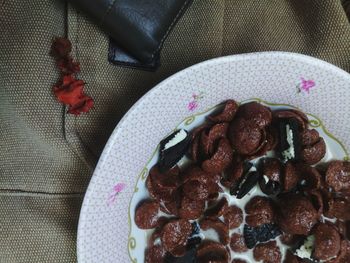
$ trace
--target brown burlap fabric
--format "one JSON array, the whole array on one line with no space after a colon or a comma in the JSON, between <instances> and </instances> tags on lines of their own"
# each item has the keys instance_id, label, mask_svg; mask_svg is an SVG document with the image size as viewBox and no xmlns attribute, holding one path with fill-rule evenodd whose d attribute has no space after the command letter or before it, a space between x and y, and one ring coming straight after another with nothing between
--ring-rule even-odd
<instances>
[{"instance_id":1,"label":"brown burlap fabric","mask_svg":"<svg viewBox=\"0 0 350 263\"><path fill-rule=\"evenodd\" d=\"M161 56L162 67L154 73L118 67L107 63L108 37L95 26L90 20L62 1L45 0L17 1L0 0L0 262L74 262L76 258L76 229L81 201L95 165L106 141L121 117L136 100L157 83L171 74L200 61L224 55L269 50L280 50L297 52L312 55L330 62L350 72L350 26L340 0L196 0L176 26L165 43ZM57 35L64 35L66 29L74 47L73 55L80 61L82 70L81 78L87 82L86 92L95 99L95 107L90 113L77 117L65 114L65 110L55 99L50 90L59 77L53 60L48 54L52 38Z\"/></svg>"}]
</instances>

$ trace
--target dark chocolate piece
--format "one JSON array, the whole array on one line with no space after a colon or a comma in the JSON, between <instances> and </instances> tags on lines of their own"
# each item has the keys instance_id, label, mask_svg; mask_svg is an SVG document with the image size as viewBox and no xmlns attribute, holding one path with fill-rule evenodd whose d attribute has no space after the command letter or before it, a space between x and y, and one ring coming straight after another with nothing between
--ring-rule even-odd
<instances>
[{"instance_id":1,"label":"dark chocolate piece","mask_svg":"<svg viewBox=\"0 0 350 263\"><path fill-rule=\"evenodd\" d=\"M178 130L173 133L164 139L160 142L160 151L159 156L160 156L158 164L159 168L161 172L164 172L168 170L174 166L187 152L190 145L191 140L191 136L189 134L186 130ZM165 147L167 143L174 139L176 135L180 133L182 131L186 132L186 136L185 138L174 145L166 149Z\"/></svg>"},{"instance_id":2,"label":"dark chocolate piece","mask_svg":"<svg viewBox=\"0 0 350 263\"><path fill-rule=\"evenodd\" d=\"M262 175L259 180L259 184L261 191L267 195L276 195L280 193L281 191L281 184L278 182L274 181L270 179L268 179L267 183L266 181L265 179Z\"/></svg>"},{"instance_id":3,"label":"dark chocolate piece","mask_svg":"<svg viewBox=\"0 0 350 263\"><path fill-rule=\"evenodd\" d=\"M257 234L257 238L259 242L265 242L269 240L273 239L278 236L282 234L281 230L280 230L276 224L265 224L261 226L256 228Z\"/></svg>"},{"instance_id":4,"label":"dark chocolate piece","mask_svg":"<svg viewBox=\"0 0 350 263\"><path fill-rule=\"evenodd\" d=\"M260 178L261 177L259 173L255 171L247 173L248 174L243 175L238 185L234 187L230 190L230 194L232 195L236 195L237 198L240 199L244 197L258 182Z\"/></svg>"},{"instance_id":5,"label":"dark chocolate piece","mask_svg":"<svg viewBox=\"0 0 350 263\"><path fill-rule=\"evenodd\" d=\"M237 183L234 183L230 189L230 194L233 195L237 195L237 194L239 190L240 185L246 178L249 171L253 166L253 163L247 161L243 163L243 170L242 175Z\"/></svg>"},{"instance_id":6,"label":"dark chocolate piece","mask_svg":"<svg viewBox=\"0 0 350 263\"><path fill-rule=\"evenodd\" d=\"M195 221L193 223L192 221L192 226L193 232L192 230L191 236L196 235L200 233L200 228L199 224Z\"/></svg>"},{"instance_id":7,"label":"dark chocolate piece","mask_svg":"<svg viewBox=\"0 0 350 263\"><path fill-rule=\"evenodd\" d=\"M199 235L200 231L200 227L198 223L195 221L193 222L192 223L192 232L189 238L188 237L187 245L187 249L190 249L196 247L197 245L201 243L202 239Z\"/></svg>"},{"instance_id":8,"label":"dark chocolate piece","mask_svg":"<svg viewBox=\"0 0 350 263\"><path fill-rule=\"evenodd\" d=\"M281 158L285 163L289 160L296 160L300 159L301 146L300 139L300 129L298 121L292 118L288 119L281 119L278 124L279 128L279 145L278 150ZM287 134L290 133L292 134Z\"/></svg>"},{"instance_id":9,"label":"dark chocolate piece","mask_svg":"<svg viewBox=\"0 0 350 263\"><path fill-rule=\"evenodd\" d=\"M249 225L245 225L244 228L244 237L246 245L249 249L253 248L258 242L265 242L275 238L283 233L281 231L276 224L272 224L268 223L270 224L264 224L258 227L250 227Z\"/></svg>"},{"instance_id":10,"label":"dark chocolate piece","mask_svg":"<svg viewBox=\"0 0 350 263\"><path fill-rule=\"evenodd\" d=\"M255 233L254 228L247 225L244 225L244 238L246 246L250 249L251 249L256 245L258 241L257 239L256 232Z\"/></svg>"},{"instance_id":11,"label":"dark chocolate piece","mask_svg":"<svg viewBox=\"0 0 350 263\"><path fill-rule=\"evenodd\" d=\"M192 248L188 250L187 250L184 256L180 257L175 257L169 253L166 254L164 259L164 263L197 263L196 254L196 248Z\"/></svg>"},{"instance_id":12,"label":"dark chocolate piece","mask_svg":"<svg viewBox=\"0 0 350 263\"><path fill-rule=\"evenodd\" d=\"M253 163L249 162L248 163L247 161L243 163L243 173L244 175L248 173L251 168L253 167Z\"/></svg>"}]
</instances>

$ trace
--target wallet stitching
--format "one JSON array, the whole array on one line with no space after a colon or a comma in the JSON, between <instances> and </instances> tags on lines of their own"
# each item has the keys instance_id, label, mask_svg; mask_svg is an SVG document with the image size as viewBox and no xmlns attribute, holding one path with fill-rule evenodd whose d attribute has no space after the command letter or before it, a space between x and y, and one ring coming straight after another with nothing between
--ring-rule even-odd
<instances>
[{"instance_id":1,"label":"wallet stitching","mask_svg":"<svg viewBox=\"0 0 350 263\"><path fill-rule=\"evenodd\" d=\"M117 0L112 0L106 9L104 13L101 17L99 24L101 27L107 15L109 14L111 10L114 6L116 4Z\"/></svg>"},{"instance_id":2,"label":"wallet stitching","mask_svg":"<svg viewBox=\"0 0 350 263\"><path fill-rule=\"evenodd\" d=\"M161 48L163 43L170 32L172 28L176 22L179 17L180 17L183 12L183 11L187 5L190 0L186 0L175 17L170 25L167 30L165 34L161 40L157 48L152 54L151 59L153 59L155 55Z\"/></svg>"}]
</instances>

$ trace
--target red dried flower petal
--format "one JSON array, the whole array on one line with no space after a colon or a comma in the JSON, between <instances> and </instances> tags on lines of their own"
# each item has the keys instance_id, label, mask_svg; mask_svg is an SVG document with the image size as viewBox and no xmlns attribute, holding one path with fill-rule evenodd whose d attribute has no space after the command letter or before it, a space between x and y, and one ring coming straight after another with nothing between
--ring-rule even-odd
<instances>
[{"instance_id":1,"label":"red dried flower petal","mask_svg":"<svg viewBox=\"0 0 350 263\"><path fill-rule=\"evenodd\" d=\"M59 59L57 62L57 65L60 70L63 74L72 74L80 72L80 63L78 62L74 62L72 58L70 57L66 58Z\"/></svg>"},{"instance_id":2,"label":"red dried flower petal","mask_svg":"<svg viewBox=\"0 0 350 263\"><path fill-rule=\"evenodd\" d=\"M71 42L67 39L62 37L58 37L56 38L55 38L52 44L50 54L55 57L58 58L63 58L68 56L71 51L72 47Z\"/></svg>"},{"instance_id":3,"label":"red dried flower petal","mask_svg":"<svg viewBox=\"0 0 350 263\"><path fill-rule=\"evenodd\" d=\"M94 103L92 98L84 94L84 81L75 78L74 74L80 72L80 66L79 62L75 62L69 53L71 52L72 47L71 43L68 39L64 38L56 38L53 43L51 47L51 55L56 58L56 63L62 74L61 80L57 85L53 87L53 91L58 100L62 103L69 106L68 113L78 115L83 112L87 112L93 107Z\"/></svg>"},{"instance_id":4,"label":"red dried flower petal","mask_svg":"<svg viewBox=\"0 0 350 263\"><path fill-rule=\"evenodd\" d=\"M94 103L93 99L92 98L88 96L84 96L80 101L78 104L74 105L69 108L68 113L74 114L75 115L79 115L80 113L87 112L93 107Z\"/></svg>"},{"instance_id":5,"label":"red dried flower petal","mask_svg":"<svg viewBox=\"0 0 350 263\"><path fill-rule=\"evenodd\" d=\"M63 77L60 85L66 86L71 85L69 84L76 80L74 76L72 75L64 75Z\"/></svg>"},{"instance_id":6,"label":"red dried flower petal","mask_svg":"<svg viewBox=\"0 0 350 263\"><path fill-rule=\"evenodd\" d=\"M81 99L80 99L83 95L83 86L76 86L76 88L70 88L54 87L54 91L56 96L58 100L59 101L64 104L71 105L77 104Z\"/></svg>"},{"instance_id":7,"label":"red dried flower petal","mask_svg":"<svg viewBox=\"0 0 350 263\"><path fill-rule=\"evenodd\" d=\"M74 105L79 104L84 96L83 91L84 86L84 82L81 80L77 80L72 76L64 76L62 83L62 85L58 86L54 86L53 90L57 98L61 103L69 105Z\"/></svg>"}]
</instances>

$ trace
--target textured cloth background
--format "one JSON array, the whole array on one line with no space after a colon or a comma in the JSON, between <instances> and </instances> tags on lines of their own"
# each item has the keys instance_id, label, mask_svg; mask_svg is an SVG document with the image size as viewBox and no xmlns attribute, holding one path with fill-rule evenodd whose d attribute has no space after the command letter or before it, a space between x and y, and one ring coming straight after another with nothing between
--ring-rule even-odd
<instances>
[{"instance_id":1,"label":"textured cloth background","mask_svg":"<svg viewBox=\"0 0 350 263\"><path fill-rule=\"evenodd\" d=\"M74 262L76 258L76 230L81 202L94 167L108 137L119 120L132 104L155 84L170 75L190 65L210 58L237 53L273 50L291 51L312 55L330 62L350 72L350 25L340 0L196 0L176 26L165 43L161 56L162 67L155 73L117 67L107 62L108 37L87 18L63 1L55 0L10 1L0 0L0 262ZM90 113L77 117L65 114L66 110L54 98L50 88L59 78L53 60L48 54L52 38L67 33L74 46L73 54L81 63L81 78L87 82L86 92L95 99L95 107ZM343 0L348 10L350 5Z\"/></svg>"}]
</instances>

